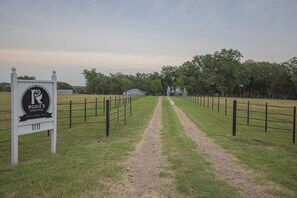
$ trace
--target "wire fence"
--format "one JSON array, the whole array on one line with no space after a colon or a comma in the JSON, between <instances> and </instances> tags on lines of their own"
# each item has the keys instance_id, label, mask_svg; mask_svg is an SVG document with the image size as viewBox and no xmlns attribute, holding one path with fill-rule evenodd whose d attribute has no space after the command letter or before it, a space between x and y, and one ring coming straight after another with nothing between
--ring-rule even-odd
<instances>
[{"instance_id":1,"label":"wire fence","mask_svg":"<svg viewBox=\"0 0 297 198\"><path fill-rule=\"evenodd\" d=\"M223 114L226 116L228 115L228 111L230 111L230 109L227 109L231 107L230 103L230 99L229 99L226 97L220 97L208 96L194 95L192 96L186 96L186 98L194 103L218 113Z\"/></svg>"},{"instance_id":2,"label":"wire fence","mask_svg":"<svg viewBox=\"0 0 297 198\"><path fill-rule=\"evenodd\" d=\"M296 139L296 106L291 107L278 105L272 105L267 103L263 104L253 103L248 100L244 102L231 99L226 97L222 97L206 96L193 95L185 97L192 102L206 108L223 115L226 116L232 113L232 135L236 136L237 129L237 125L262 128L266 133L271 129L276 130L280 132L292 132L292 142L295 143Z\"/></svg>"},{"instance_id":3,"label":"wire fence","mask_svg":"<svg viewBox=\"0 0 297 198\"><path fill-rule=\"evenodd\" d=\"M129 117L132 116L132 103L140 98L140 96L109 96L111 97L96 98L92 101L86 99L79 101L72 101L60 103L57 104L57 127L62 130L67 129L71 131L74 128L78 126L98 125L98 129L105 131L105 135L108 137L110 134L110 129L121 123L126 124ZM11 147L11 109L2 109L0 112L0 165L4 158L6 162L7 160L6 158L11 155L9 154ZM43 142L46 144L47 140L46 136L49 136L49 132L47 130L47 135L36 135L39 137L33 137L28 141L32 143L38 141L39 143ZM63 138L63 135L58 137ZM84 133L88 133L86 130ZM75 139L75 136L71 137ZM69 139L65 140L65 141L69 141ZM64 140L59 140L63 142Z\"/></svg>"},{"instance_id":4,"label":"wire fence","mask_svg":"<svg viewBox=\"0 0 297 198\"><path fill-rule=\"evenodd\" d=\"M296 106L290 107L283 106L277 105L269 105L268 103L262 104L254 104L249 101L245 103L234 100L233 102L233 106L232 133L234 137L236 134L236 125L247 126L263 128L266 133L271 129L279 131L288 132L292 132L292 142L295 143L296 139Z\"/></svg>"}]
</instances>

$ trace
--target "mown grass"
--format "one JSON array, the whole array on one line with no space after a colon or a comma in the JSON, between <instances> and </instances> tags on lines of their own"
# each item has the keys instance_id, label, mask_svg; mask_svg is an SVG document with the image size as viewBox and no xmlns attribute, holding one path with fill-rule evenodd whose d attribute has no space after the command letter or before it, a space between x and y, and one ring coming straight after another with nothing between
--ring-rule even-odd
<instances>
[{"instance_id":1,"label":"mown grass","mask_svg":"<svg viewBox=\"0 0 297 198\"><path fill-rule=\"evenodd\" d=\"M168 169L168 174L164 173L161 174L165 177L172 177L171 171L173 172L177 197L239 197L239 192L224 181L216 177L214 173L215 169L211 163L205 159L205 157L197 152L197 144L189 137L186 134L183 127L174 111L170 105L167 99L163 99L163 127L161 135L163 145L162 150L163 155L166 157L170 165Z\"/></svg>"},{"instance_id":2,"label":"mown grass","mask_svg":"<svg viewBox=\"0 0 297 198\"><path fill-rule=\"evenodd\" d=\"M249 170L255 179L255 181L263 187L269 193L282 197L297 197L297 146L291 142L292 134L289 132L271 129L266 133L265 133L263 128L259 128L242 126L237 126L237 136L232 139L232 128L231 113L226 116L222 113L218 114L217 112L189 101L185 98L175 97L174 99L177 105L187 113L188 115L199 127L203 131L211 138L229 152L235 155L239 159L239 163ZM287 104L281 101L281 105L286 105L288 106L294 103L294 101ZM274 104L278 104L277 101L273 101Z\"/></svg>"},{"instance_id":3,"label":"mown grass","mask_svg":"<svg viewBox=\"0 0 297 198\"><path fill-rule=\"evenodd\" d=\"M157 101L156 97L145 97L134 102L133 116L127 119L127 125L120 124L111 129L109 138L105 137L104 126L99 124L87 124L75 125L70 130L69 126L58 126L57 150L57 154L50 154L50 140L47 136L47 132L43 132L24 136L20 136L19 153L19 164L15 166L10 165L10 148L6 148L8 152L4 151L2 146L0 152L1 157L0 168L0 197L101 197L105 197L110 195L109 186L105 183L119 179L123 173L124 169L120 162L128 157L129 152L133 151L150 119ZM59 96L59 102L85 98L89 100L99 96L85 95L63 96L62 100Z\"/></svg>"},{"instance_id":4,"label":"mown grass","mask_svg":"<svg viewBox=\"0 0 297 198\"><path fill-rule=\"evenodd\" d=\"M297 101L293 100L280 100L257 98L241 98L219 97L197 96L191 96L186 98L193 102L202 107L208 108L214 112L222 114L232 114L233 108L233 101L236 100L237 102L237 116L238 124L247 125L251 125L261 127L265 126L264 122L265 118L266 104L267 102L267 112L268 128L278 128L284 131L292 131L293 114L294 112L293 106L297 106ZM249 115L249 121L246 120ZM249 107L247 106L249 101Z\"/></svg>"}]
</instances>

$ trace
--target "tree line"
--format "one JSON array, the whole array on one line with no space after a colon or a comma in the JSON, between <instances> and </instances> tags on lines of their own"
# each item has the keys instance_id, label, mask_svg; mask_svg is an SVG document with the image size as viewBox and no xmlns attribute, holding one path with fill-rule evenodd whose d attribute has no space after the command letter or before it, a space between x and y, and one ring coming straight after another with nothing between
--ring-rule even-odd
<instances>
[{"instance_id":1,"label":"tree line","mask_svg":"<svg viewBox=\"0 0 297 198\"><path fill-rule=\"evenodd\" d=\"M84 75L86 82L86 87L73 87L65 82L58 82L58 89L74 89L74 92L82 93L109 94L121 94L129 89L136 88L144 91L149 95L165 95L168 87L175 87L186 88L189 95L209 95L263 98L297 99L297 57L294 57L282 63L274 63L262 61L247 60L242 62L243 55L237 50L231 49L223 49L212 54L200 55L196 55L190 60L185 62L179 66L174 66L168 65L162 67L161 72L145 73L137 73L134 75L129 75L121 73L110 74L106 75L95 70L97 69L84 70L82 74ZM9 83L0 83L0 91L9 90ZM20 76L19 79L35 80L35 76Z\"/></svg>"},{"instance_id":2,"label":"tree line","mask_svg":"<svg viewBox=\"0 0 297 198\"><path fill-rule=\"evenodd\" d=\"M248 60L241 62L243 56L238 50L230 49L222 49L221 51L217 51L212 54L200 55L193 56L193 59L185 62L179 66L163 66L161 72L145 73L137 73L134 75L128 75L120 73L106 75L96 71L96 69L84 70L83 74L86 80L86 87L84 92L88 93L107 94L121 94L128 89L135 88L145 91L150 95L162 95L166 94L167 86L186 88L189 94L229 96L241 96L243 97L295 99L297 98L297 56L283 63L258 62L253 60Z\"/></svg>"},{"instance_id":3,"label":"tree line","mask_svg":"<svg viewBox=\"0 0 297 198\"><path fill-rule=\"evenodd\" d=\"M57 89L73 89L73 87L69 84L65 82L62 82L58 81L57 84ZM7 83L3 82L1 83L0 84L0 91L9 91L11 90L10 83ZM22 80L36 80L36 77L35 76L31 76L26 75L22 76L18 76L17 79Z\"/></svg>"}]
</instances>

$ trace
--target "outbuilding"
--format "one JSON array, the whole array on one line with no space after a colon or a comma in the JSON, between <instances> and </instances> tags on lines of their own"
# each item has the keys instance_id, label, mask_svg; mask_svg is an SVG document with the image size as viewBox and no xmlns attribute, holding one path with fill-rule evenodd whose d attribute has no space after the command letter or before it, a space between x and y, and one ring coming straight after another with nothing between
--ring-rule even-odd
<instances>
[{"instance_id":1,"label":"outbuilding","mask_svg":"<svg viewBox=\"0 0 297 198\"><path fill-rule=\"evenodd\" d=\"M123 95L136 96L145 96L146 94L147 93L138 89L130 89L128 90L127 91L123 93Z\"/></svg>"}]
</instances>

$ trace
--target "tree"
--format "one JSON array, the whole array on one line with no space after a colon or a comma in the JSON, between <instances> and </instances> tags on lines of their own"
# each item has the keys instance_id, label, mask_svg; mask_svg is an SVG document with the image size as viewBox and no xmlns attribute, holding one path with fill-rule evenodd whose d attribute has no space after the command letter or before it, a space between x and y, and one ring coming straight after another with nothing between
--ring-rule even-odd
<instances>
[{"instance_id":1,"label":"tree","mask_svg":"<svg viewBox=\"0 0 297 198\"><path fill-rule=\"evenodd\" d=\"M18 76L17 79L26 80L36 80L36 77L32 76L24 75L26 76Z\"/></svg>"},{"instance_id":2,"label":"tree","mask_svg":"<svg viewBox=\"0 0 297 198\"><path fill-rule=\"evenodd\" d=\"M177 77L176 84L182 88L186 88L189 94L199 94L205 93L201 75L200 66L193 61L188 61L184 63L183 64L183 65L177 68Z\"/></svg>"},{"instance_id":3,"label":"tree","mask_svg":"<svg viewBox=\"0 0 297 198\"><path fill-rule=\"evenodd\" d=\"M161 72L161 81L163 89L163 93L165 94L168 86L170 87L174 87L175 85L176 79L176 75L177 67L175 66L163 66Z\"/></svg>"},{"instance_id":4,"label":"tree","mask_svg":"<svg viewBox=\"0 0 297 198\"><path fill-rule=\"evenodd\" d=\"M0 85L0 91L4 91L4 86L1 82Z\"/></svg>"},{"instance_id":5,"label":"tree","mask_svg":"<svg viewBox=\"0 0 297 198\"><path fill-rule=\"evenodd\" d=\"M58 80L57 84L57 88L60 89L73 89L73 87L69 84L65 82L59 82Z\"/></svg>"},{"instance_id":6,"label":"tree","mask_svg":"<svg viewBox=\"0 0 297 198\"><path fill-rule=\"evenodd\" d=\"M105 80L106 76L105 75L101 73L97 73L95 68L90 71L86 70L83 71L83 74L86 80L86 92L88 93L92 93L96 94L100 93L102 94L106 94L104 88L104 86L106 86Z\"/></svg>"},{"instance_id":7,"label":"tree","mask_svg":"<svg viewBox=\"0 0 297 198\"><path fill-rule=\"evenodd\" d=\"M215 52L213 56L214 60L214 67L215 71L216 81L217 90L220 95L224 95L225 93L230 94L234 92L234 90L239 84L237 76L238 76L238 72L240 64L240 61L243 56L242 55L238 50L228 49L230 50L224 49L223 49L219 52Z\"/></svg>"}]
</instances>

